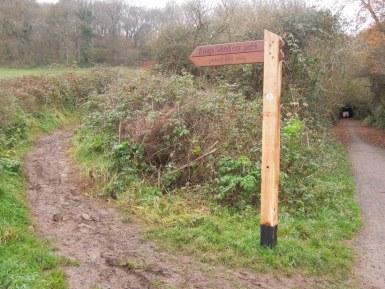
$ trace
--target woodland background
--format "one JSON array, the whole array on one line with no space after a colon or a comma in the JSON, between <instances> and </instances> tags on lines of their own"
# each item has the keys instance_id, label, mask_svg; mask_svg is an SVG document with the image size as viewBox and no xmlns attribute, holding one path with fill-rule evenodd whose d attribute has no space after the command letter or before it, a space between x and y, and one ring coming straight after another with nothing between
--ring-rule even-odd
<instances>
[{"instance_id":1,"label":"woodland background","mask_svg":"<svg viewBox=\"0 0 385 289\"><path fill-rule=\"evenodd\" d=\"M223 0L215 4L202 0L193 0L178 4L170 2L163 8L148 8L131 5L128 1L116 0L105 1L73 0L62 0L55 4L39 4L32 0L3 0L0 4L0 65L16 67L56 65L79 66L110 65L132 65L140 66L147 63L157 63L159 68L168 72L201 74L210 79L223 79L237 84L251 97L261 90L261 68L257 66L230 67L198 71L189 63L188 55L197 44L229 42L263 38L263 29L269 29L283 36L286 42L285 83L290 101L294 102L304 97L310 102L318 101L325 105L325 113L335 113L336 108L347 103L356 106L358 115L369 116L371 121L379 126L385 126L384 98L385 72L384 0L356 0L360 5L356 22L360 23L370 18L372 25L349 34L345 33L345 25L336 11L323 10L299 0L274 1L245 1Z\"/></svg>"}]
</instances>

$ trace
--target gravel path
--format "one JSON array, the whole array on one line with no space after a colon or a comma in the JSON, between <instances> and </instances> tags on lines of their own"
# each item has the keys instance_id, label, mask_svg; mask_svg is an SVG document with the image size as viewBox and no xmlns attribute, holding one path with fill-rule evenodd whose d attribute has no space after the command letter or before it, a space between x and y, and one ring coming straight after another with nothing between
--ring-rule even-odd
<instances>
[{"instance_id":1,"label":"gravel path","mask_svg":"<svg viewBox=\"0 0 385 289\"><path fill-rule=\"evenodd\" d=\"M235 271L222 266L213 266L197 262L193 258L159 251L151 242L143 239L140 228L135 224L123 219L117 209L103 201L90 198L82 194L84 186L79 180L78 175L66 155L66 151L74 131L66 131L62 130L42 138L36 143L36 148L26 157L26 170L28 178L28 198L31 209L31 213L35 228L41 237L51 239L59 254L77 262L78 266L68 266L64 268L68 283L68 287L72 289L88 289L101 288L105 289L148 288L200 288L204 289L215 288L221 289L246 288L267 288L271 289L286 288L315 288L314 283L300 276L278 279L268 274L256 274L245 271Z\"/></svg>"},{"instance_id":2,"label":"gravel path","mask_svg":"<svg viewBox=\"0 0 385 289\"><path fill-rule=\"evenodd\" d=\"M381 140L385 141L385 135L383 131L366 126L359 122L348 120L343 120L337 127L338 131L345 132L343 138L348 147L349 154L352 162L356 185L356 196L361 208L363 217L363 227L358 236L356 243L359 255L359 262L355 269L357 275L363 289L385 289L385 149L379 146L383 145L376 140Z\"/></svg>"}]
</instances>

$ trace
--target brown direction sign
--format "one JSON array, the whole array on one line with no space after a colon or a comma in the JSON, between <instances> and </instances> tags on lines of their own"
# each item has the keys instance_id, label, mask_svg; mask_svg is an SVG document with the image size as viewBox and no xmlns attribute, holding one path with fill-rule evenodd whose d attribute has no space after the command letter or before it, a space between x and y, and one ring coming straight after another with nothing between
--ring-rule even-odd
<instances>
[{"instance_id":1,"label":"brown direction sign","mask_svg":"<svg viewBox=\"0 0 385 289\"><path fill-rule=\"evenodd\" d=\"M264 40L257 40L255 41L250 41L230 43L211 45L200 46L196 47L190 56L190 60L194 63L193 64L199 67L212 66L217 66L231 64L242 64L259 63L263 63L264 59Z\"/></svg>"},{"instance_id":2,"label":"brown direction sign","mask_svg":"<svg viewBox=\"0 0 385 289\"><path fill-rule=\"evenodd\" d=\"M236 64L243 64L264 63L264 40L254 40L250 41L229 43L210 45L205 45L196 47L189 58L194 65L199 67L216 66ZM284 45L283 39L280 39L279 48L280 48L278 57L280 61L284 59L284 53L282 49Z\"/></svg>"}]
</instances>

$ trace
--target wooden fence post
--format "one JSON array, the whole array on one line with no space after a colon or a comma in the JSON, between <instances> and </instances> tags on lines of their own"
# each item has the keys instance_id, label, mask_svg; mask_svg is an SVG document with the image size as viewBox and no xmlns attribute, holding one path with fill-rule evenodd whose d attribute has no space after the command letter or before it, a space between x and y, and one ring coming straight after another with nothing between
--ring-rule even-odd
<instances>
[{"instance_id":1,"label":"wooden fence post","mask_svg":"<svg viewBox=\"0 0 385 289\"><path fill-rule=\"evenodd\" d=\"M282 72L281 47L283 43L282 39L277 35L269 31L265 30L264 35L264 72L263 95L263 114L262 137L262 153L261 176L261 235L260 242L262 246L273 247L277 244L278 210L279 177L280 167L280 100Z\"/></svg>"}]
</instances>

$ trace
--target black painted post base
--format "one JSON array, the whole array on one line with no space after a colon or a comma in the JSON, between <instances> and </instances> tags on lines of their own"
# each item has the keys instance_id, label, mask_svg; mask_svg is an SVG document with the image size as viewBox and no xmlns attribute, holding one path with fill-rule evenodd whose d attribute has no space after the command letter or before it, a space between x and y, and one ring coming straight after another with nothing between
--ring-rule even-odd
<instances>
[{"instance_id":1,"label":"black painted post base","mask_svg":"<svg viewBox=\"0 0 385 289\"><path fill-rule=\"evenodd\" d=\"M267 225L261 225L260 228L261 228L260 233L260 245L264 247L268 247L272 248L276 246L277 242L277 233L278 225L272 227Z\"/></svg>"}]
</instances>

